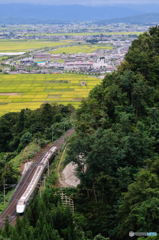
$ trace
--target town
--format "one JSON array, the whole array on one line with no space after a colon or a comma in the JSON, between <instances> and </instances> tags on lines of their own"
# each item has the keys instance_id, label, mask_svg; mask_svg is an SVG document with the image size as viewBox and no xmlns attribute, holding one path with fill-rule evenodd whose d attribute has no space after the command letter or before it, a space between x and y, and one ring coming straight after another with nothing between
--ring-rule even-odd
<instances>
[{"instance_id":1,"label":"town","mask_svg":"<svg viewBox=\"0 0 159 240\"><path fill-rule=\"evenodd\" d=\"M103 25L91 23L83 23L79 24L71 24L37 25L4 25L0 26L0 35L1 43L8 40L8 46L12 41L17 41L21 44L25 45L32 41L39 43L47 41L45 46L39 48L30 46L30 49L21 48L19 52L15 51L9 51L9 49L0 52L0 72L8 74L23 74L28 73L37 74L68 73L80 73L103 76L107 73L111 72L117 69L117 68L123 60L133 40L137 38L142 32L148 30L149 26L125 24L119 24ZM47 44L49 41L49 47Z\"/></svg>"}]
</instances>

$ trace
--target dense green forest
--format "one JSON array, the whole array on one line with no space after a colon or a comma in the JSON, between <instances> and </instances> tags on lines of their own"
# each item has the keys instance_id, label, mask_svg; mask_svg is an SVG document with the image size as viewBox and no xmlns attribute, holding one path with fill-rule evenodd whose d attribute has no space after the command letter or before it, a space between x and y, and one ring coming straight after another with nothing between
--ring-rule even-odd
<instances>
[{"instance_id":1,"label":"dense green forest","mask_svg":"<svg viewBox=\"0 0 159 240\"><path fill-rule=\"evenodd\" d=\"M82 214L76 213L72 213L69 207L63 206L61 200L60 195L60 191L54 188L50 188L50 184L52 184L52 180L51 177L47 183L48 184L45 190L41 196L38 194L27 210L23 218L18 218L17 221L16 227L10 226L6 218L6 224L3 230L0 231L0 240L35 240L95 240L110 240L103 237L99 234L93 238L91 231L84 231L86 224L86 220ZM72 196L76 193L71 189L69 190L65 190L65 192Z\"/></svg>"},{"instance_id":2,"label":"dense green forest","mask_svg":"<svg viewBox=\"0 0 159 240\"><path fill-rule=\"evenodd\" d=\"M78 174L81 180L81 184L78 189L78 193L75 198L77 208L79 212L83 213L87 220L87 228L91 230L94 235L100 233L114 240L122 240L129 239L128 235L129 231L140 232L159 232L159 27L155 27L150 29L149 33L145 33L132 43L123 63L116 72L106 76L103 82L92 91L88 99L83 102L81 108L77 111L76 128L76 135L70 144L68 160L73 161L78 164Z\"/></svg>"},{"instance_id":3,"label":"dense green forest","mask_svg":"<svg viewBox=\"0 0 159 240\"><path fill-rule=\"evenodd\" d=\"M15 228L9 227L7 223L5 229L1 233L2 239L17 240L25 239L46 240L100 240L104 239L119 240L129 240L129 231L140 232L159 232L159 27L153 27L146 33L140 35L138 39L133 42L125 58L125 61L119 66L118 70L106 76L102 83L93 89L87 99L82 102L81 107L76 111L75 127L76 133L70 141L66 161L72 161L78 164L78 176L82 183L73 191L71 196L74 200L76 212L72 214L69 209L63 207L60 203L60 199L57 192L50 183L42 197L37 197L27 211L24 217L18 221ZM0 128L1 139L0 146L5 151L12 151L22 148L24 136L39 136L45 132L44 137L45 140L50 140L50 131L46 130L52 126L59 130L59 118L54 118L53 110L55 108L48 105L46 106L53 109L46 114L42 114L43 107L38 121L39 127L34 127L34 116L29 120L24 121L24 115L27 115L29 110L24 110L19 114L5 115L1 120L6 119L13 126L12 120L16 118L15 132L11 132L11 128L7 129L6 124ZM60 120L64 118L66 123L73 109L63 107L60 112ZM41 131L40 130L47 121L49 126ZM145 239L158 239L158 237L148 238ZM142 240L146 238L138 238L138 240Z\"/></svg>"},{"instance_id":4,"label":"dense green forest","mask_svg":"<svg viewBox=\"0 0 159 240\"><path fill-rule=\"evenodd\" d=\"M31 142L38 144L39 148L44 146L48 143L58 138L67 130L71 128L71 117L74 110L72 106L54 105L47 104L43 104L39 109L33 111L28 109L23 110L19 113L9 113L5 115L0 118L0 180L0 197L3 190L3 186L4 180L7 185L15 184L19 176L19 169L14 166L15 161L11 161ZM33 158L32 154L28 157ZM4 200L0 198L0 202ZM10 190L9 188L6 190Z\"/></svg>"}]
</instances>

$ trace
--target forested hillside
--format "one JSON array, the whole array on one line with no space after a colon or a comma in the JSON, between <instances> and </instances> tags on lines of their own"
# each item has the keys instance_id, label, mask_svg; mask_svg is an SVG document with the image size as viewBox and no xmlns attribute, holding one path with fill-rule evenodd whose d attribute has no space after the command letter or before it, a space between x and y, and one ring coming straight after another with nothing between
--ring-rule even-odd
<instances>
[{"instance_id":1,"label":"forested hillside","mask_svg":"<svg viewBox=\"0 0 159 240\"><path fill-rule=\"evenodd\" d=\"M71 196L74 199L76 212L74 216L67 209L63 209L53 187L53 181L49 182L48 188L42 197L35 200L25 215L20 222L18 221L16 228L9 228L7 224L4 231L1 234L4 239L19 240L24 239L47 240L100 240L104 239L119 240L129 240L129 231L140 232L159 232L159 116L159 27L151 28L149 32L142 35L134 41L125 58L125 60L118 70L106 76L102 83L93 89L88 98L82 102L81 106L77 111L75 125L76 133L70 141L67 157L67 162L72 161L78 164L78 173L81 183L78 188L74 190ZM159 239L154 237L145 239ZM14 146L10 142L9 147ZM138 240L142 240L146 238L138 238ZM40 115L46 117L51 115ZM1 146L6 147L1 142Z\"/></svg>"},{"instance_id":2,"label":"forested hillside","mask_svg":"<svg viewBox=\"0 0 159 240\"><path fill-rule=\"evenodd\" d=\"M76 136L72 139L69 152L69 159L78 164L79 176L81 180L81 185L76 196L76 204L79 210L87 219L87 226L94 234L101 233L105 236L109 236L113 240L122 240L129 239L128 235L129 231L142 232L159 232L159 126L159 27L155 27L135 40L128 52L123 63L116 72L106 76L103 82L92 91L88 99L82 103L81 108L77 111L76 132Z\"/></svg>"},{"instance_id":3,"label":"forested hillside","mask_svg":"<svg viewBox=\"0 0 159 240\"><path fill-rule=\"evenodd\" d=\"M0 205L4 201L3 196L4 188L4 184L7 185L6 193L11 189L12 184L16 184L19 177L20 165L25 162L32 158L40 149L40 148L53 141L60 137L63 133L71 127L71 116L73 111L74 111L72 106L55 105L43 104L40 108L34 111L27 109L23 110L19 113L9 113L5 115L0 118Z\"/></svg>"},{"instance_id":4,"label":"forested hillside","mask_svg":"<svg viewBox=\"0 0 159 240\"><path fill-rule=\"evenodd\" d=\"M9 113L5 115L0 118L0 135L3 136L0 140L0 152L12 152L16 150L20 151L24 146L32 140L37 138L42 141L50 141L58 137L66 130L70 127L70 116L73 111L73 107L68 105L69 106L57 105L51 105L47 103L44 104L38 109L34 111L27 109L21 110L21 113Z\"/></svg>"}]
</instances>

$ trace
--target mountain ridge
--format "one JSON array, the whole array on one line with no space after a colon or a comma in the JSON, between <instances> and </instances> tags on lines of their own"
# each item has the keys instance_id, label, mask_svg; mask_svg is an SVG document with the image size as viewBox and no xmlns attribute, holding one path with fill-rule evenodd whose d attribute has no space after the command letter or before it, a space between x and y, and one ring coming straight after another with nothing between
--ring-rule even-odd
<instances>
[{"instance_id":1,"label":"mountain ridge","mask_svg":"<svg viewBox=\"0 0 159 240\"><path fill-rule=\"evenodd\" d=\"M121 23L138 24L142 24L144 25L151 24L149 25L153 24L151 25L158 24L159 22L159 13L146 13L148 14L143 14L139 15L131 16L123 18L118 18L101 20L102 21L98 21L95 23L102 24L117 23Z\"/></svg>"},{"instance_id":2,"label":"mountain ridge","mask_svg":"<svg viewBox=\"0 0 159 240\"><path fill-rule=\"evenodd\" d=\"M0 4L0 24L8 23L9 24L35 23L50 23L78 21L92 21L105 19L120 18L136 15L142 13L142 11L136 9L130 8L126 5L106 6L92 6L70 5L47 5L25 4L20 4Z\"/></svg>"}]
</instances>

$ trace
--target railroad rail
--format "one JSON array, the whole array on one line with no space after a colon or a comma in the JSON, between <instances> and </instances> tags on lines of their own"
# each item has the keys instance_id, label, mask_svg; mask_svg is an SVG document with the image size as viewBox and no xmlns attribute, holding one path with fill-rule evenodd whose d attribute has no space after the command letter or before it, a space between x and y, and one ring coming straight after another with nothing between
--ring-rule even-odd
<instances>
[{"instance_id":1,"label":"railroad rail","mask_svg":"<svg viewBox=\"0 0 159 240\"><path fill-rule=\"evenodd\" d=\"M20 214L24 213L26 207L37 186L37 185L43 174L47 166L48 163L49 165L49 160L53 157L57 150L57 147L53 146L44 156L37 167L37 168L30 182L27 187L27 188L21 197L18 201L17 205L16 206L16 213Z\"/></svg>"},{"instance_id":2,"label":"railroad rail","mask_svg":"<svg viewBox=\"0 0 159 240\"><path fill-rule=\"evenodd\" d=\"M5 210L0 216L0 227L4 227L5 220L8 216L8 219L11 224L15 222L16 220L17 212L20 213L24 212L24 211L29 200L29 199L35 190L36 187L46 167L49 160L55 153L56 152L60 150L62 146L65 142L67 137L71 136L75 130L71 129L70 129L61 137L52 144L48 146L46 150L40 154L39 155L36 160L30 167L26 172L20 181L7 208Z\"/></svg>"}]
</instances>

